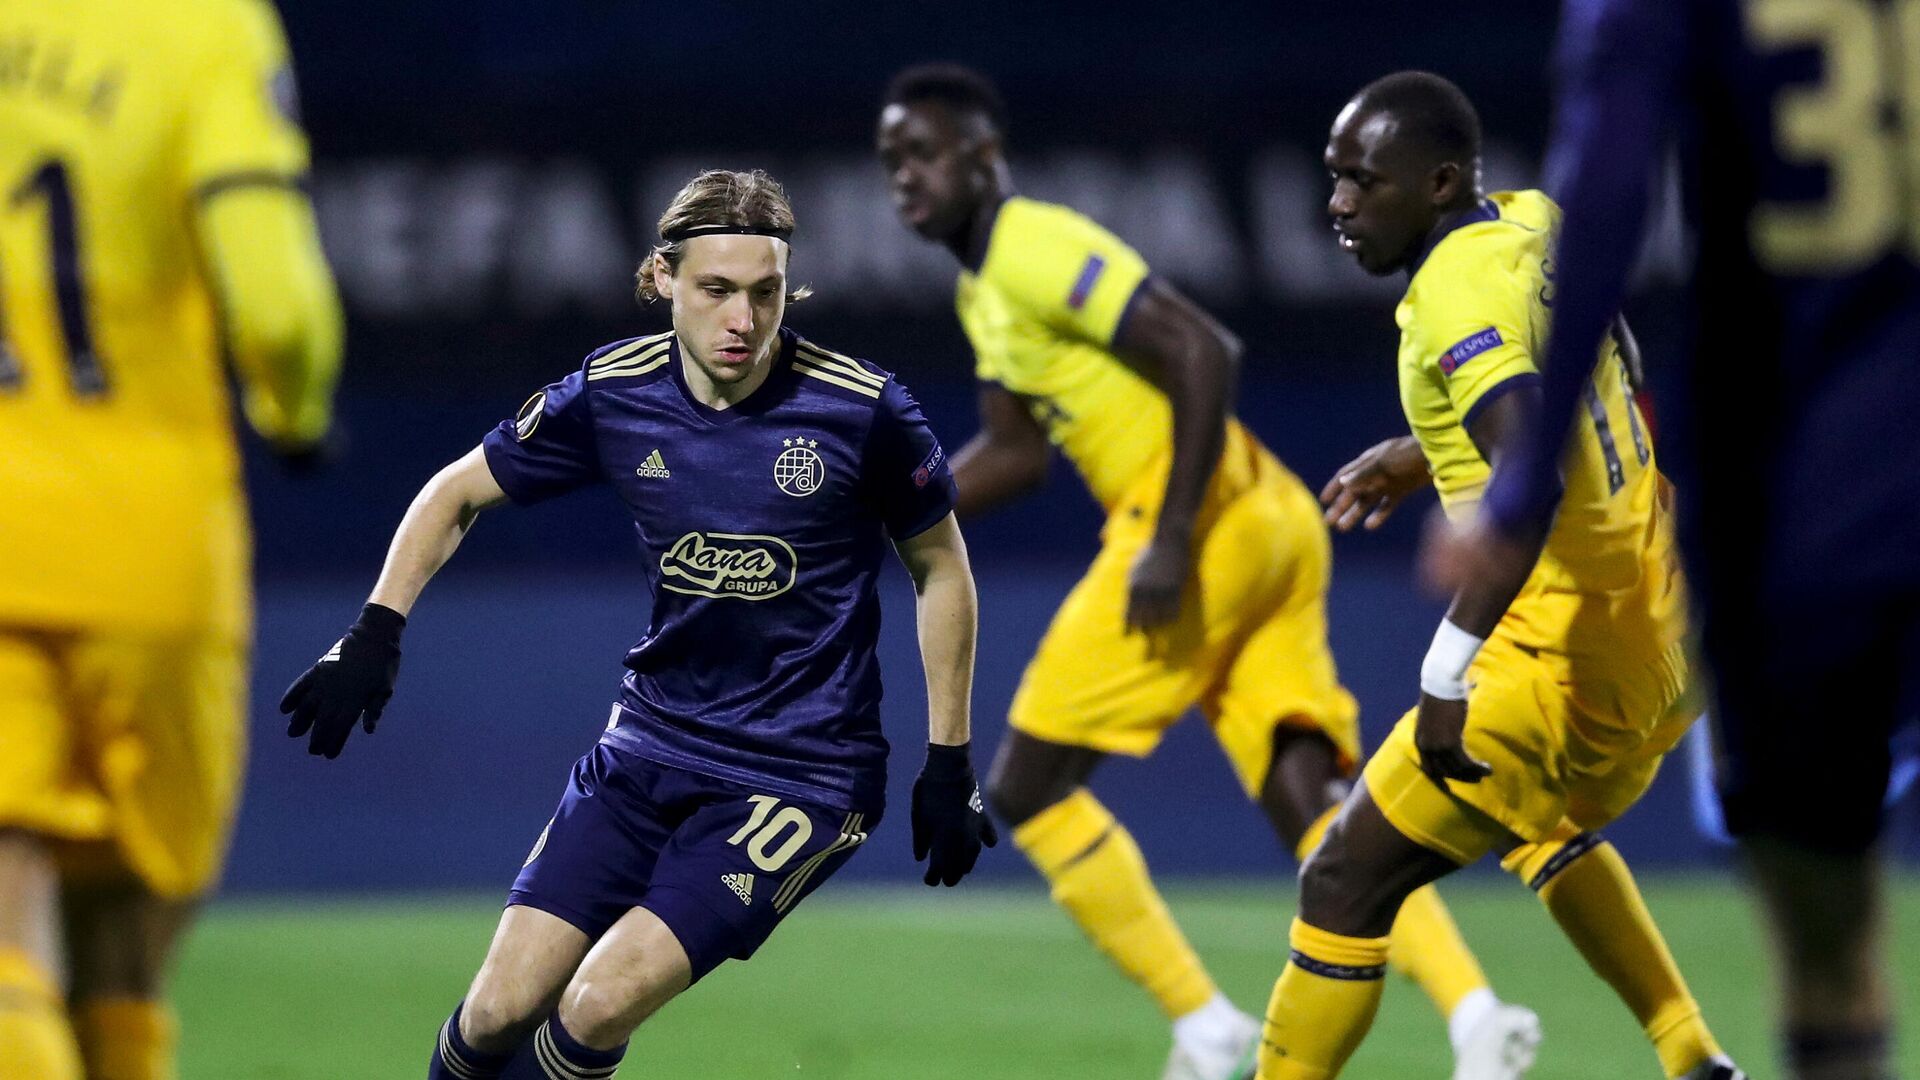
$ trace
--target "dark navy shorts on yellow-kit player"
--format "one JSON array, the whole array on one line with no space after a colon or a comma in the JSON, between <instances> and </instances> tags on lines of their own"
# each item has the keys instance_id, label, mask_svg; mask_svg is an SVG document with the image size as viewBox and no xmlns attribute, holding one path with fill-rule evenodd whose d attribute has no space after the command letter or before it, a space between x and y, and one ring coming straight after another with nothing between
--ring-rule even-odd
<instances>
[{"instance_id":1,"label":"dark navy shorts on yellow-kit player","mask_svg":"<svg viewBox=\"0 0 1920 1080\"><path fill-rule=\"evenodd\" d=\"M688 954L696 981L728 958L748 959L795 906L845 863L877 824L881 813L842 810L756 791L740 784L665 765L600 743L577 762L560 805L514 883L507 903L547 911L597 939L633 907L647 908L671 929Z\"/></svg>"}]
</instances>

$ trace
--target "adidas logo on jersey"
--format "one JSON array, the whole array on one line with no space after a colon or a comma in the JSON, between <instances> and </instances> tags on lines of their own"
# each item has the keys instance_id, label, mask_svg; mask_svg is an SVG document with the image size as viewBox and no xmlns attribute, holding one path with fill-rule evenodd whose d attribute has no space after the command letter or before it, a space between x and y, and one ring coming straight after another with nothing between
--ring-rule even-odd
<instances>
[{"instance_id":1,"label":"adidas logo on jersey","mask_svg":"<svg viewBox=\"0 0 1920 1080\"><path fill-rule=\"evenodd\" d=\"M749 873L731 873L722 875L721 880L740 900L743 904L750 905L752 900L753 875Z\"/></svg>"},{"instance_id":2,"label":"adidas logo on jersey","mask_svg":"<svg viewBox=\"0 0 1920 1080\"><path fill-rule=\"evenodd\" d=\"M635 471L641 477L664 479L670 478L671 474L665 465L660 451L656 448Z\"/></svg>"}]
</instances>

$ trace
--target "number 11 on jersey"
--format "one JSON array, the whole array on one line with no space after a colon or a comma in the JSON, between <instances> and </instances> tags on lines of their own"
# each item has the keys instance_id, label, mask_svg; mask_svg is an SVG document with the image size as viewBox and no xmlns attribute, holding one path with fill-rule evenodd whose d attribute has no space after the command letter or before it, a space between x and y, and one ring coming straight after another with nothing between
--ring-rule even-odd
<instances>
[{"instance_id":1,"label":"number 11 on jersey","mask_svg":"<svg viewBox=\"0 0 1920 1080\"><path fill-rule=\"evenodd\" d=\"M45 204L53 289L65 350L70 384L75 395L84 398L104 397L109 388L105 369L93 345L88 315L76 202L67 168L59 159L48 158L8 193L6 207L9 212L26 212L35 203ZM5 313L0 311L0 391L17 387L25 380L17 349L7 339L9 329Z\"/></svg>"}]
</instances>

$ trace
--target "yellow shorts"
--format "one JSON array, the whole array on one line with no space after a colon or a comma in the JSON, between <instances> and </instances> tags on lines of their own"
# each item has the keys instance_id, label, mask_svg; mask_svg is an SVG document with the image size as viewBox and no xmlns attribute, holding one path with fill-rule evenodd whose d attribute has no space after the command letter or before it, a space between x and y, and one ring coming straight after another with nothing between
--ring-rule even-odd
<instances>
[{"instance_id":1,"label":"yellow shorts","mask_svg":"<svg viewBox=\"0 0 1920 1080\"><path fill-rule=\"evenodd\" d=\"M1347 771L1359 761L1358 705L1340 683L1326 637L1325 596L1330 576L1330 544L1318 503L1298 480L1269 458L1260 482L1221 507L1197 540L1194 570L1177 621L1150 634L1128 633L1125 618L1132 564L1151 538L1152 514L1134 514L1125 500L1108 521L1099 555L1059 609L1013 699L1009 721L1015 729L1046 741L1144 757L1188 708L1199 705L1248 793L1257 794L1266 781L1276 727L1290 725L1321 731L1335 744Z\"/></svg>"},{"instance_id":2,"label":"yellow shorts","mask_svg":"<svg viewBox=\"0 0 1920 1080\"><path fill-rule=\"evenodd\" d=\"M245 754L246 647L229 634L165 639L48 633L0 628L0 825L39 833L57 841L64 871L75 876L131 872L159 895L185 899L212 886L221 870L237 802Z\"/></svg>"},{"instance_id":3,"label":"yellow shorts","mask_svg":"<svg viewBox=\"0 0 1920 1080\"><path fill-rule=\"evenodd\" d=\"M1373 801L1396 829L1413 840L1464 865L1500 848L1510 834L1540 843L1572 828L1591 831L1610 823L1637 801L1650 785L1663 758L1698 716L1698 704L1683 698L1689 674L1682 645L1624 677L1568 681L1566 669L1498 636L1488 640L1470 669L1466 749L1493 767L1492 775L1474 785L1449 780L1444 790L1421 771L1414 741L1415 711L1405 714L1365 768L1364 781Z\"/></svg>"}]
</instances>

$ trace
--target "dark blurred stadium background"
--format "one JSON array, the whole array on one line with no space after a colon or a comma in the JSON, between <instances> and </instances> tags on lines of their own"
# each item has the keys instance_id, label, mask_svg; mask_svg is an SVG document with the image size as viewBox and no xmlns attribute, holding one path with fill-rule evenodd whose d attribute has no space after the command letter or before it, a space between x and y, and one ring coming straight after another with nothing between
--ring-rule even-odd
<instances>
[{"instance_id":1,"label":"dark blurred stadium background","mask_svg":"<svg viewBox=\"0 0 1920 1080\"><path fill-rule=\"evenodd\" d=\"M255 728L248 793L227 886L231 892L505 887L557 798L567 768L604 723L625 647L644 629L645 589L620 508L593 493L486 516L416 611L400 687L378 735L324 764L281 737L272 705L287 682L331 643L369 588L389 534L420 483L600 342L666 328L665 313L635 307L629 281L666 197L699 167L766 167L789 186L800 221L792 268L818 291L788 321L811 337L902 373L952 450L974 430L970 358L951 306L952 265L896 223L871 152L871 124L888 75L906 62L955 58L991 72L1009 99L1016 175L1023 192L1072 204L1114 228L1249 343L1239 414L1316 489L1350 455L1401 429L1392 369L1398 280L1368 280L1330 243L1318 157L1328 122L1354 88L1389 69L1425 66L1457 80L1480 105L1490 138L1489 186L1534 184L1547 123L1544 82L1554 6L1402 0L1243 5L992 5L991 15L920 4L744 3L291 0L283 5L316 158L313 189L350 318L341 460L319 476L288 478L261 453L250 462L260 576ZM1096 549L1095 507L1063 464L1044 493L968 530L983 598L975 742L990 752L1023 662L1056 604ZM1162 874L1274 874L1289 865L1197 722L1184 726L1149 764L1114 762L1096 782ZM1416 591L1409 566L1422 501L1381 534L1338 540L1332 614L1335 649L1375 742L1408 701L1438 607ZM924 737L908 590L895 573L887 605L887 728L896 745L895 817L844 876L907 881L905 795ZM1683 760L1613 834L1642 867L1722 865L1691 825ZM1653 358L1670 349L1678 246L1670 218L1630 310ZM1029 882L1025 862L1005 845L984 860L982 874ZM1909 856L1917 851L1910 808L1895 835ZM1807 717L1810 734L1842 717Z\"/></svg>"}]
</instances>

